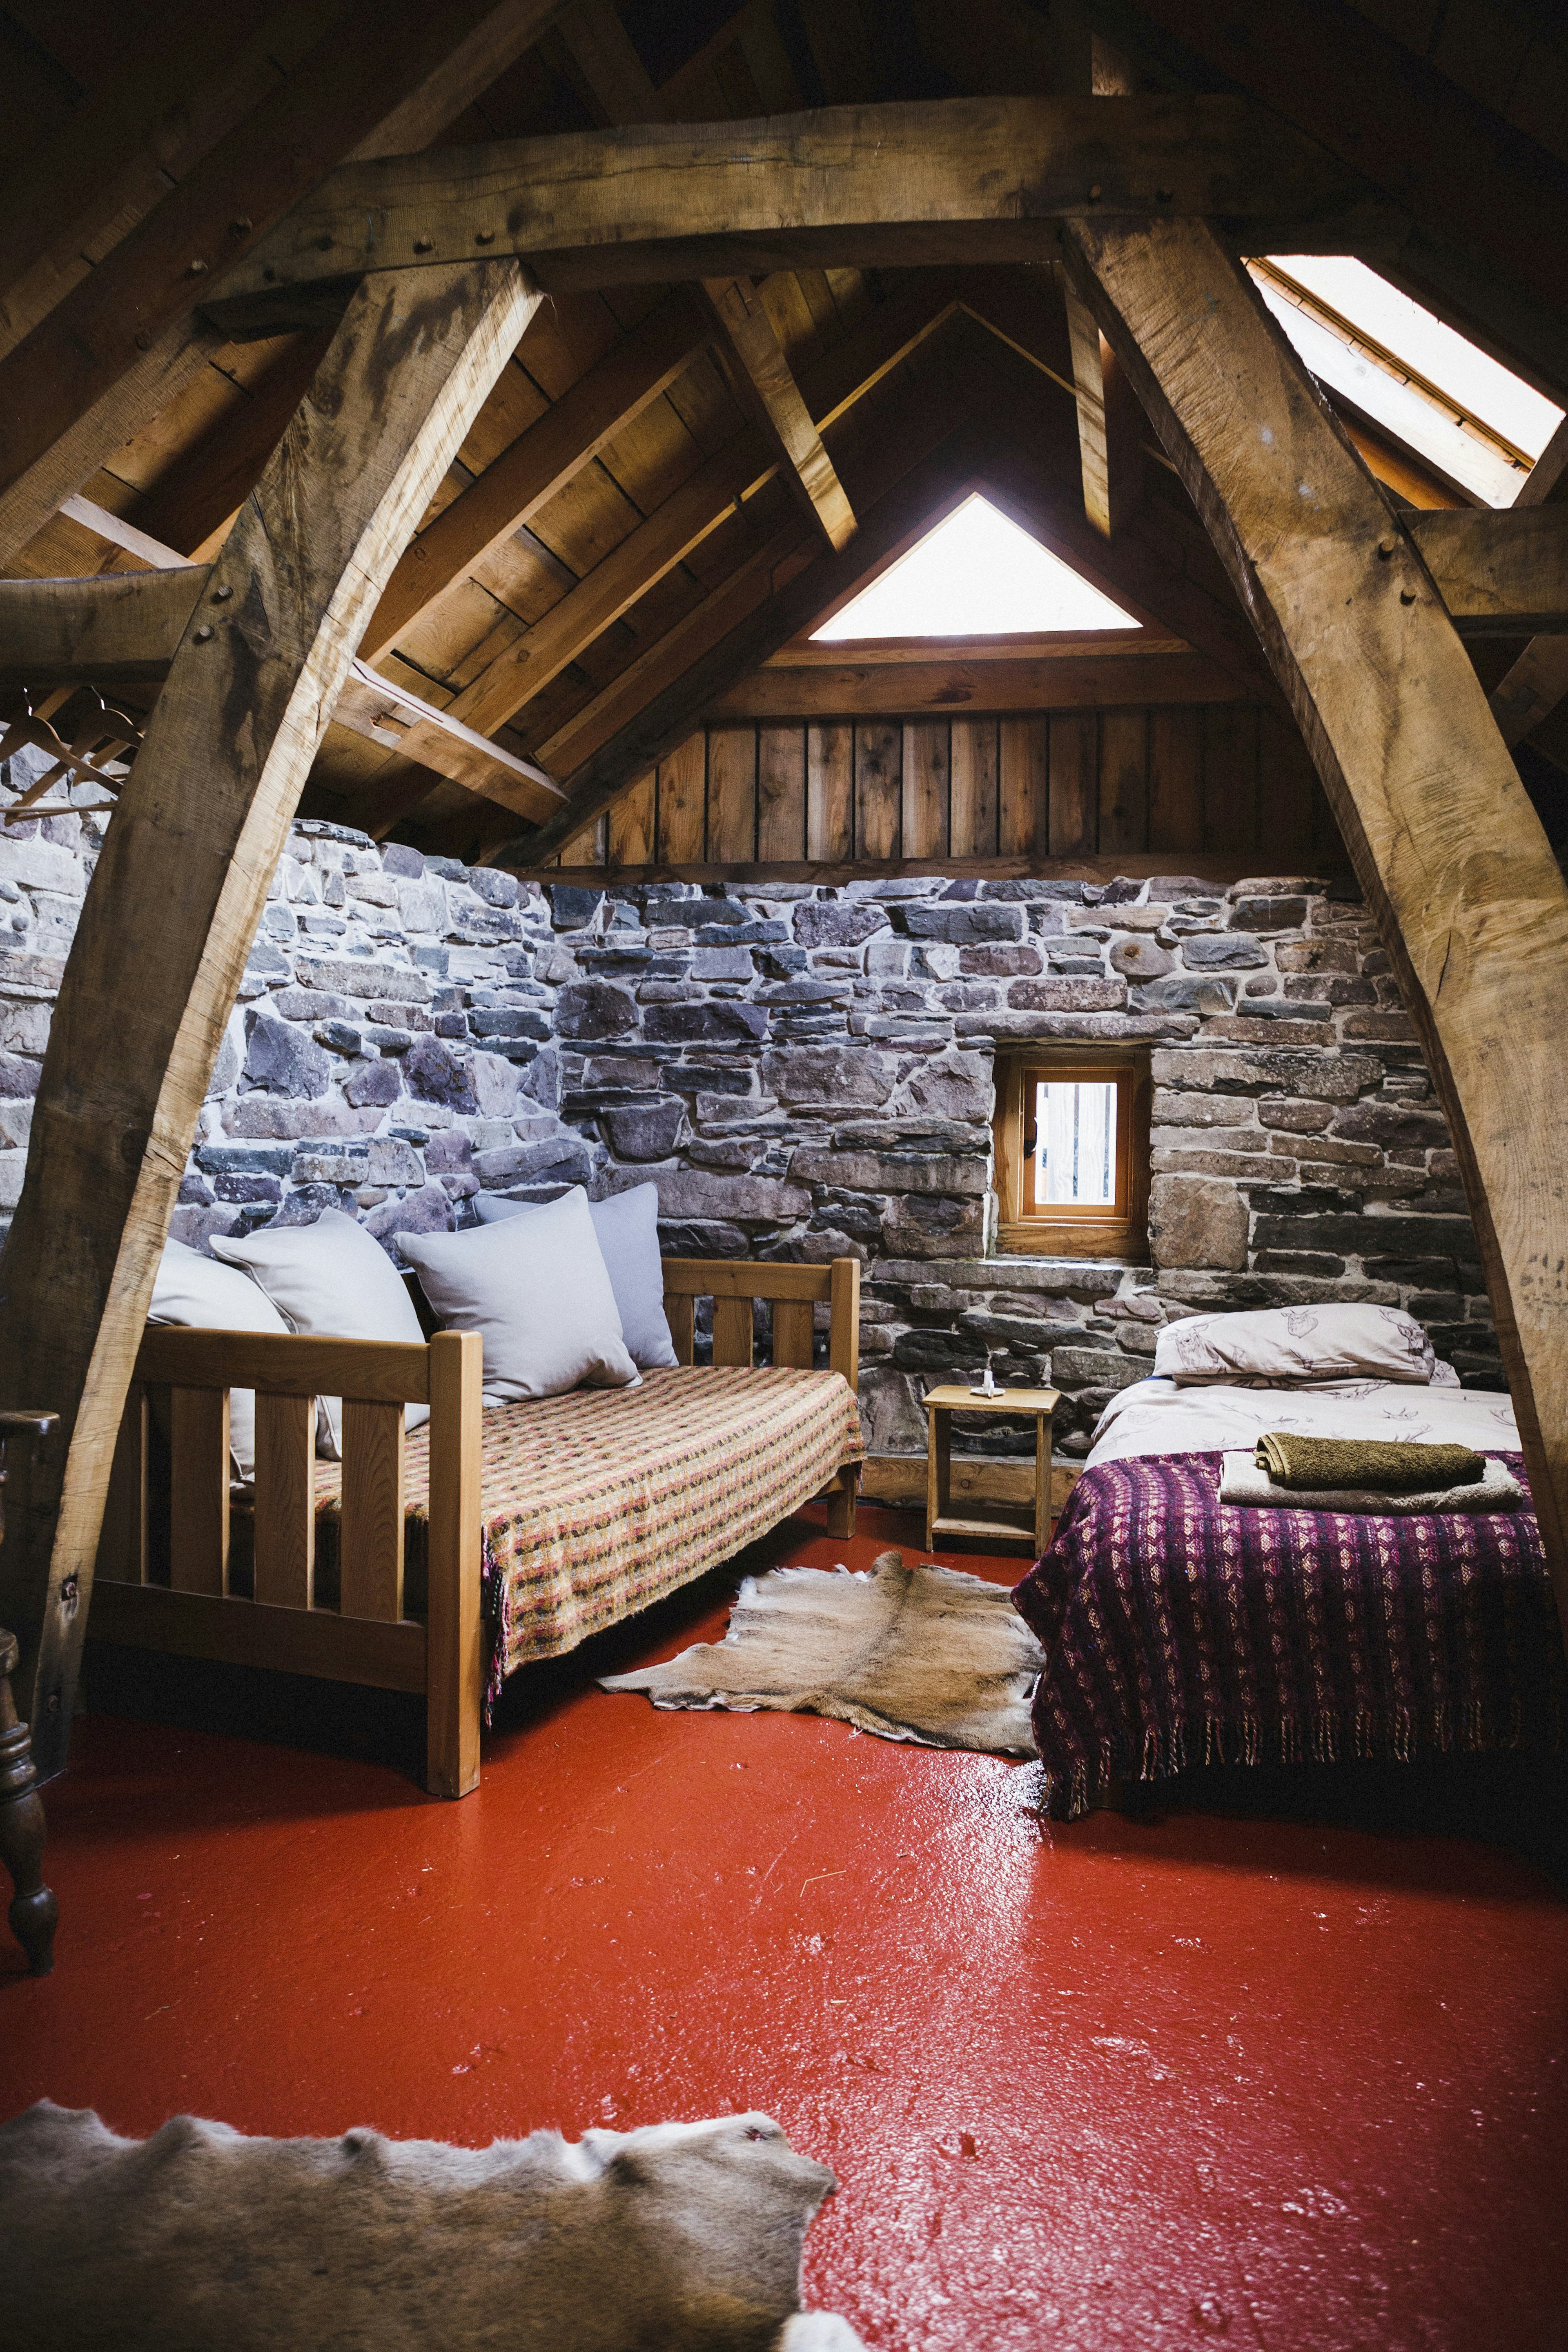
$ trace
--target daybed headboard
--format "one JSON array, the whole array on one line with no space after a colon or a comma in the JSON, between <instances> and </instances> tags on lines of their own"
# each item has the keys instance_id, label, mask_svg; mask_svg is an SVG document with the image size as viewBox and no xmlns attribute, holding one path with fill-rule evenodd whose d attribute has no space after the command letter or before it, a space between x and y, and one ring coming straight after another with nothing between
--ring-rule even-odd
<instances>
[{"instance_id":1,"label":"daybed headboard","mask_svg":"<svg viewBox=\"0 0 1568 2352\"><path fill-rule=\"evenodd\" d=\"M829 1368L841 1373L853 1390L858 1386L860 1264L845 1256L824 1265L679 1258L663 1259L664 1305L677 1356L683 1365L694 1362L695 1301L707 1296L714 1301L712 1362L717 1366L750 1368L753 1361L754 1303L763 1299L772 1304L773 1365L811 1370L816 1305L827 1304Z\"/></svg>"}]
</instances>

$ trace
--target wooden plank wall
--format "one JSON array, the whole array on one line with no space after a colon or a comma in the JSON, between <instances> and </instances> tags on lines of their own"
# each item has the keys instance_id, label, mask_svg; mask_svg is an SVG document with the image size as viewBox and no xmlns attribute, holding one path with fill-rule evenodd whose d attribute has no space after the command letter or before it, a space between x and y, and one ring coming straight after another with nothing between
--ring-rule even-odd
<instances>
[{"instance_id":1,"label":"wooden plank wall","mask_svg":"<svg viewBox=\"0 0 1568 2352\"><path fill-rule=\"evenodd\" d=\"M1264 870L1289 872L1347 862L1309 756L1296 731L1255 704L1233 702L996 716L715 724L694 735L564 849L556 862L566 867L874 862L921 859L1205 853L1257 856Z\"/></svg>"}]
</instances>

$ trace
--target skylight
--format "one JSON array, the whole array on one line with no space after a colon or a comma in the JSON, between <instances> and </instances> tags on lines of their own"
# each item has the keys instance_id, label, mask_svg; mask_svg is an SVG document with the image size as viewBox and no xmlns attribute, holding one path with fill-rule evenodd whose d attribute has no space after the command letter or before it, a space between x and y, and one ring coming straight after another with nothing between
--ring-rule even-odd
<instances>
[{"instance_id":1,"label":"skylight","mask_svg":"<svg viewBox=\"0 0 1568 2352\"><path fill-rule=\"evenodd\" d=\"M900 559L813 634L813 642L888 637L946 637L1023 633L1124 630L1142 625L979 494L973 493Z\"/></svg>"},{"instance_id":2,"label":"skylight","mask_svg":"<svg viewBox=\"0 0 1568 2352\"><path fill-rule=\"evenodd\" d=\"M1511 505L1530 468L1563 418L1563 411L1357 259L1337 257L1272 257L1250 266L1267 303L1313 373L1459 486L1495 508Z\"/></svg>"}]
</instances>

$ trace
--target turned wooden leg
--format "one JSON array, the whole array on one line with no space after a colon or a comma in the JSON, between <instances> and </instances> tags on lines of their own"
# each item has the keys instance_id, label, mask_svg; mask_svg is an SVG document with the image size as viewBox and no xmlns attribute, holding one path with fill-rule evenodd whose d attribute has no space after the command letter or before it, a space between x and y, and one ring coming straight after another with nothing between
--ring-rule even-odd
<instances>
[{"instance_id":1,"label":"turned wooden leg","mask_svg":"<svg viewBox=\"0 0 1568 2352\"><path fill-rule=\"evenodd\" d=\"M44 1810L36 1790L28 1726L17 1719L9 1680L19 1660L18 1643L9 1633L0 1633L0 1856L14 1883L15 1895L8 1910L9 1924L36 1976L52 1971L52 1947L58 1912L56 1897L41 1878L46 1830Z\"/></svg>"}]
</instances>

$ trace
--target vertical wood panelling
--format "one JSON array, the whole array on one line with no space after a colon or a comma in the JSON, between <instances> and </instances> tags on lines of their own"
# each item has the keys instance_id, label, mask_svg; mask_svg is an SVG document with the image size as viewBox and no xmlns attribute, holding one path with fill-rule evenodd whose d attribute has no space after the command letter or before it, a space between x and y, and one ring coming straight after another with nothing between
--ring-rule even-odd
<instances>
[{"instance_id":1,"label":"vertical wood panelling","mask_svg":"<svg viewBox=\"0 0 1568 2352\"><path fill-rule=\"evenodd\" d=\"M896 859L900 856L901 782L901 730L898 726L878 721L855 726L856 856L867 860Z\"/></svg>"},{"instance_id":2,"label":"vertical wood panelling","mask_svg":"<svg viewBox=\"0 0 1568 2352\"><path fill-rule=\"evenodd\" d=\"M1196 851L1203 846L1199 711L1194 705L1153 709L1150 719L1149 753L1149 850L1161 852Z\"/></svg>"},{"instance_id":3,"label":"vertical wood panelling","mask_svg":"<svg viewBox=\"0 0 1568 2352\"><path fill-rule=\"evenodd\" d=\"M557 864L565 866L604 865L607 855L607 820L602 815L563 845Z\"/></svg>"},{"instance_id":4,"label":"vertical wood panelling","mask_svg":"<svg viewBox=\"0 0 1568 2352\"><path fill-rule=\"evenodd\" d=\"M713 863L746 863L756 856L757 742L754 725L714 728L710 730L708 761L708 822L707 859Z\"/></svg>"},{"instance_id":5,"label":"vertical wood panelling","mask_svg":"<svg viewBox=\"0 0 1568 2352\"><path fill-rule=\"evenodd\" d=\"M808 727L806 738L807 789L807 858L816 861L847 861L854 856L853 803L853 728L847 724Z\"/></svg>"},{"instance_id":6,"label":"vertical wood panelling","mask_svg":"<svg viewBox=\"0 0 1568 2352\"><path fill-rule=\"evenodd\" d=\"M1098 845L1099 747L1097 712L1091 709L1051 713L1048 724L1048 848L1053 858L1095 854Z\"/></svg>"},{"instance_id":7,"label":"vertical wood panelling","mask_svg":"<svg viewBox=\"0 0 1568 2352\"><path fill-rule=\"evenodd\" d=\"M561 864L728 866L1018 857L1058 860L1130 854L1256 856L1264 871L1342 870L1345 855L1305 747L1289 723L1251 703L1232 703L824 723L730 724L694 734L562 854Z\"/></svg>"},{"instance_id":8,"label":"vertical wood panelling","mask_svg":"<svg viewBox=\"0 0 1568 2352\"><path fill-rule=\"evenodd\" d=\"M1316 803L1321 789L1312 759L1296 729L1266 713L1260 729L1258 799L1260 833L1271 870L1303 871L1313 864L1316 829Z\"/></svg>"},{"instance_id":9,"label":"vertical wood panelling","mask_svg":"<svg viewBox=\"0 0 1568 2352\"><path fill-rule=\"evenodd\" d=\"M948 853L949 748L950 724L946 719L910 723L903 730L901 773L901 824L902 855L908 858L933 858Z\"/></svg>"},{"instance_id":10,"label":"vertical wood panelling","mask_svg":"<svg viewBox=\"0 0 1568 2352\"><path fill-rule=\"evenodd\" d=\"M1003 856L1049 855L1048 830L1048 721L1045 716L1003 717L999 730L999 850Z\"/></svg>"},{"instance_id":11,"label":"vertical wood panelling","mask_svg":"<svg viewBox=\"0 0 1568 2352\"><path fill-rule=\"evenodd\" d=\"M1248 851L1258 847L1258 710L1255 705L1237 703L1210 706L1203 711L1202 743L1203 774L1203 848L1222 851Z\"/></svg>"},{"instance_id":12,"label":"vertical wood panelling","mask_svg":"<svg viewBox=\"0 0 1568 2352\"><path fill-rule=\"evenodd\" d=\"M606 860L612 866L637 866L653 863L655 848L656 795L656 774L652 770L606 813Z\"/></svg>"},{"instance_id":13,"label":"vertical wood panelling","mask_svg":"<svg viewBox=\"0 0 1568 2352\"><path fill-rule=\"evenodd\" d=\"M997 855L998 825L998 723L995 719L964 719L952 721L950 753L950 853L955 856L986 857Z\"/></svg>"},{"instance_id":14,"label":"vertical wood panelling","mask_svg":"<svg viewBox=\"0 0 1568 2352\"><path fill-rule=\"evenodd\" d=\"M1148 846L1148 713L1144 708L1110 709L1100 714L1099 794L1099 846L1101 854L1142 853Z\"/></svg>"},{"instance_id":15,"label":"vertical wood panelling","mask_svg":"<svg viewBox=\"0 0 1568 2352\"><path fill-rule=\"evenodd\" d=\"M705 850L705 797L707 745L705 733L700 729L659 764L658 788L657 852L660 863L701 863Z\"/></svg>"},{"instance_id":16,"label":"vertical wood panelling","mask_svg":"<svg viewBox=\"0 0 1568 2352\"><path fill-rule=\"evenodd\" d=\"M801 726L764 726L759 732L757 785L757 858L765 862L796 862L806 855L806 786L805 730Z\"/></svg>"}]
</instances>

